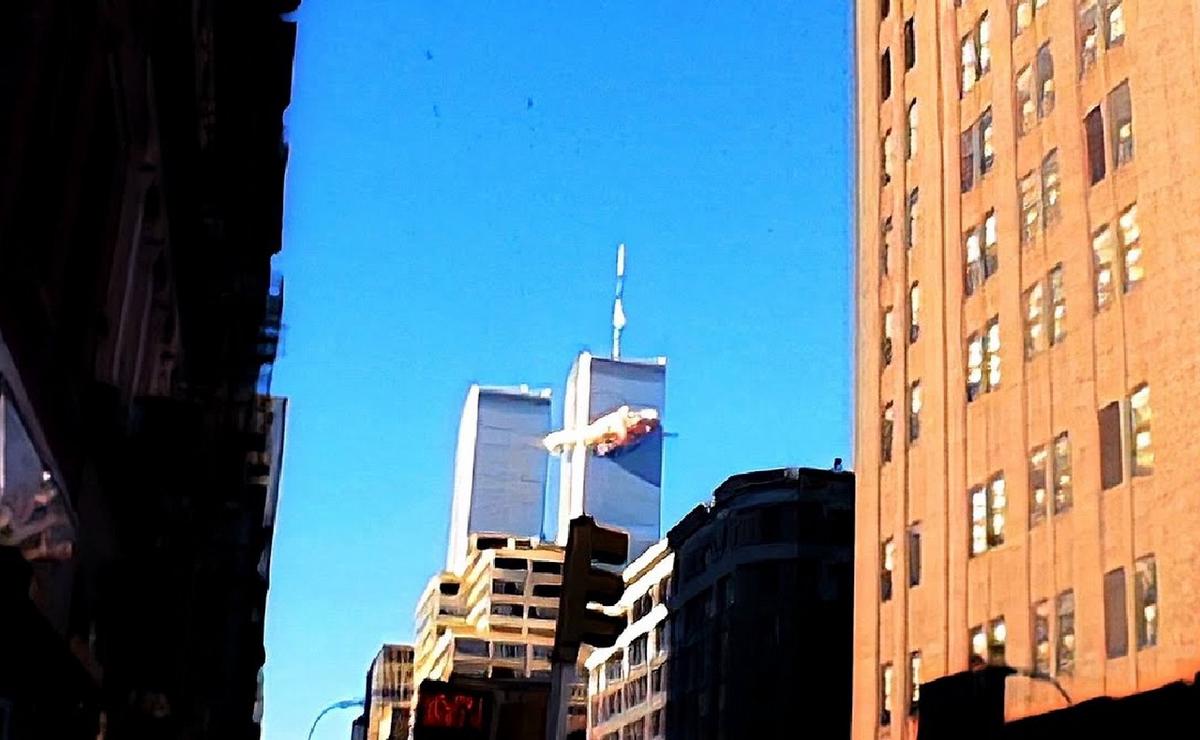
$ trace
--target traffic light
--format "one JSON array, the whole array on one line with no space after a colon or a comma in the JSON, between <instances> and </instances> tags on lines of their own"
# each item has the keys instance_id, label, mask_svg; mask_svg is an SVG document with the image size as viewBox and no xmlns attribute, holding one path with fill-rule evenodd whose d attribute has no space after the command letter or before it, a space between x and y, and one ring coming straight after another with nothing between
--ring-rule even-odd
<instances>
[{"instance_id":1,"label":"traffic light","mask_svg":"<svg viewBox=\"0 0 1200 740\"><path fill-rule=\"evenodd\" d=\"M624 591L624 581L619 573L597 567L595 563L619 566L624 564L628 556L628 534L598 526L591 517L585 515L570 521L563 573L563 587L555 637L555 658L572 664L577 658L580 644L585 643L597 647L611 647L626 625L624 616L612 616L588 607L589 602L611 607L618 602Z\"/></svg>"}]
</instances>

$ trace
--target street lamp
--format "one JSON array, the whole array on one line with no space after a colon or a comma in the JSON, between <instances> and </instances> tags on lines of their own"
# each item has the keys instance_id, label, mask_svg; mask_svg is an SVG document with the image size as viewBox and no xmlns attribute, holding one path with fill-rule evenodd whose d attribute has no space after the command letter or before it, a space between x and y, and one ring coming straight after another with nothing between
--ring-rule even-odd
<instances>
[{"instance_id":1,"label":"street lamp","mask_svg":"<svg viewBox=\"0 0 1200 740\"><path fill-rule=\"evenodd\" d=\"M313 734L321 718L331 711L356 707L362 707L364 703L364 699L349 699L336 702L323 709L315 718L308 734L308 740L312 740Z\"/></svg>"}]
</instances>

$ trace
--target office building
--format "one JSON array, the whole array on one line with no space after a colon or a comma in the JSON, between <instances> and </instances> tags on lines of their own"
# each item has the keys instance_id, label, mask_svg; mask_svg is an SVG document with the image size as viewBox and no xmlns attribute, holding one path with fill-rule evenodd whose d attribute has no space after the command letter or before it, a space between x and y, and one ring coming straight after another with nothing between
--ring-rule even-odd
<instances>
[{"instance_id":1,"label":"office building","mask_svg":"<svg viewBox=\"0 0 1200 740\"><path fill-rule=\"evenodd\" d=\"M674 563L674 554L663 538L626 567L623 573L627 588L617 606L627 615L629 625L612 648L594 649L585 659L588 684L588 739L595 740L630 737L646 740L663 737L667 696L667 600Z\"/></svg>"},{"instance_id":2,"label":"office building","mask_svg":"<svg viewBox=\"0 0 1200 740\"><path fill-rule=\"evenodd\" d=\"M373 660L367 674L363 714L353 727L363 726L363 740L408 740L414 690L414 652L411 645L384 644Z\"/></svg>"},{"instance_id":3,"label":"office building","mask_svg":"<svg viewBox=\"0 0 1200 740\"><path fill-rule=\"evenodd\" d=\"M466 562L470 534L484 534L536 538L542 530L549 457L542 440L550 431L551 402L549 389L530 389L526 387L487 387L472 385L468 392L460 422L455 464L447 570L460 573Z\"/></svg>"},{"instance_id":4,"label":"office building","mask_svg":"<svg viewBox=\"0 0 1200 740\"><path fill-rule=\"evenodd\" d=\"M564 429L547 437L547 446L561 457L561 482L559 498L557 539L560 545L565 545L569 521L583 514L591 515L603 526L624 530L630 537L630 560L635 559L660 538L661 489L663 466L663 415L665 403L666 358L644 361L603 359L584 352L576 359L567 381L564 408Z\"/></svg>"},{"instance_id":5,"label":"office building","mask_svg":"<svg viewBox=\"0 0 1200 740\"><path fill-rule=\"evenodd\" d=\"M790 467L733 476L716 489L711 502L697 507L623 571L627 589L619 604L629 623L612 648L594 650L587 658L589 711L588 724L590 740L676 738L680 740L783 736L844 737L849 733L850 717L854 493L853 473Z\"/></svg>"},{"instance_id":6,"label":"office building","mask_svg":"<svg viewBox=\"0 0 1200 740\"><path fill-rule=\"evenodd\" d=\"M1193 132L1200 104L1200 10L1195 3L1110 0L963 0L953 3L857 0L857 290L856 462L858 483L854 738L915 738L921 683L991 663L1019 671L1005 681L1005 715L1011 722L1095 697L1136 694L1194 675L1200 665L1200 577L1196 576L1200 508L1188 492L1196 488L1196 347L1200 332L1200 265L1194 258L1200 220L1200 151Z\"/></svg>"},{"instance_id":7,"label":"office building","mask_svg":"<svg viewBox=\"0 0 1200 740\"><path fill-rule=\"evenodd\" d=\"M497 678L528 678L550 681L550 663L561 591L563 548L529 538L489 535L470 535L468 557L462 573L444 572L434 577L422 595L416 612L414 680L418 688L423 680L447 681L452 675ZM584 712L584 689L582 682L573 692L571 714L581 726Z\"/></svg>"},{"instance_id":8,"label":"office building","mask_svg":"<svg viewBox=\"0 0 1200 740\"><path fill-rule=\"evenodd\" d=\"M283 283L271 280L271 259L282 246L283 181L288 153L282 122L291 94L295 23L282 17L298 8L298 0L163 3L28 1L0 4L0 92L6 103L0 118L0 289L0 605L0 735L7 740L125 738L258 740L265 609L284 423L282 401L271 397L270 380L281 327Z\"/></svg>"},{"instance_id":9,"label":"office building","mask_svg":"<svg viewBox=\"0 0 1200 740\"><path fill-rule=\"evenodd\" d=\"M766 737L797 734L815 737L844 737L849 733L850 715L854 500L854 474L798 467L745 473L730 477L715 490L711 504L698 506L671 529L666 538L675 554L669 597L667 705L665 737L671 740Z\"/></svg>"}]
</instances>

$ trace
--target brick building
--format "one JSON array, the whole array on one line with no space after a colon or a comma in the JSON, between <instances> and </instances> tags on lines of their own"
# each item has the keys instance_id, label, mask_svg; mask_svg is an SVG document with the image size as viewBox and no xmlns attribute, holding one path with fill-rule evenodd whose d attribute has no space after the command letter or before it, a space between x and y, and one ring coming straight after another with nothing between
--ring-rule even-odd
<instances>
[{"instance_id":1,"label":"brick building","mask_svg":"<svg viewBox=\"0 0 1200 740\"><path fill-rule=\"evenodd\" d=\"M1200 112L1200 8L1195 3L1136 0L858 0L856 19L857 119L857 287L856 467L858 476L853 737L915 738L920 683L990 662L1018 669L1006 682L1005 711L1009 720L1058 709L1066 703L1055 682L1074 700L1139 693L1194 674L1200 666L1200 596L1194 563L1200 553L1200 508L1192 496L1200 443L1189 425L1199 400L1200 267L1193 258L1200 232L1200 139L1193 124Z\"/></svg>"}]
</instances>

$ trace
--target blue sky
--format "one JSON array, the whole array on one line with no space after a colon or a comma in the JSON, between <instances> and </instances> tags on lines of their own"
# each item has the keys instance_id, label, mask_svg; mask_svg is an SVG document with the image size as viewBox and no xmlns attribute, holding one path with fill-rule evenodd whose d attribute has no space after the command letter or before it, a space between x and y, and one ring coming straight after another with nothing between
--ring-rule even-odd
<instances>
[{"instance_id":1,"label":"blue sky","mask_svg":"<svg viewBox=\"0 0 1200 740\"><path fill-rule=\"evenodd\" d=\"M306 0L301 6L293 101L286 118L290 145L284 252L277 261L287 280L284 354L276 368L275 391L292 399L267 625L265 740L302 738L318 709L334 700L361 694L368 664L381 642L410 640L416 596L444 560L457 417L469 382L550 384L559 395L572 359L580 349L607 352L616 243L628 243L625 355L670 357L666 427L678 435L667 443L663 522L669 526L731 473L785 465L828 466L835 455L850 458L849 10L844 0L681 2L647 0L489 3L471 0ZM353 714L348 710L325 719L315 737L345 740Z\"/></svg>"}]
</instances>

